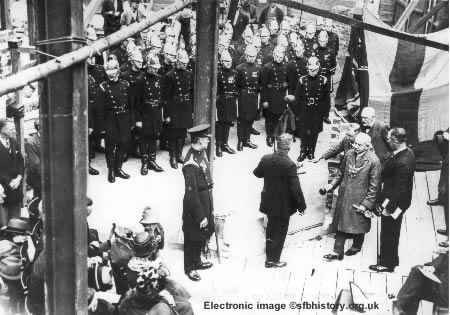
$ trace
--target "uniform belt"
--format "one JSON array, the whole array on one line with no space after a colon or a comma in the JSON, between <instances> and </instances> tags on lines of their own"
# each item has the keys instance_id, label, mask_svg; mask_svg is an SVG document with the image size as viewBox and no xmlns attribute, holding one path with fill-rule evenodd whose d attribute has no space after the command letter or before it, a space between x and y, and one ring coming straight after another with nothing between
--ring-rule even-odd
<instances>
[{"instance_id":1,"label":"uniform belt","mask_svg":"<svg viewBox=\"0 0 450 315\"><path fill-rule=\"evenodd\" d=\"M317 105L317 98L311 98L311 97L306 100L308 101L307 104L308 106L315 105Z\"/></svg>"},{"instance_id":2,"label":"uniform belt","mask_svg":"<svg viewBox=\"0 0 450 315\"><path fill-rule=\"evenodd\" d=\"M270 90L270 88L275 89L277 89L286 88L282 85L284 84L268 84L267 86Z\"/></svg>"},{"instance_id":3,"label":"uniform belt","mask_svg":"<svg viewBox=\"0 0 450 315\"><path fill-rule=\"evenodd\" d=\"M188 101L190 100L190 96L189 94L185 94L183 95L178 95L174 96L174 99L177 101Z\"/></svg>"},{"instance_id":4,"label":"uniform belt","mask_svg":"<svg viewBox=\"0 0 450 315\"><path fill-rule=\"evenodd\" d=\"M146 100L144 103L146 104L144 105L148 105L152 107L156 107L161 106L159 105L163 102L159 100Z\"/></svg>"},{"instance_id":5,"label":"uniform belt","mask_svg":"<svg viewBox=\"0 0 450 315\"><path fill-rule=\"evenodd\" d=\"M213 188L213 184L211 184L209 185L204 187L200 187L198 188L198 192L201 192L211 190Z\"/></svg>"},{"instance_id":6,"label":"uniform belt","mask_svg":"<svg viewBox=\"0 0 450 315\"><path fill-rule=\"evenodd\" d=\"M258 92L257 88L247 88L242 90L246 91L248 94L257 94Z\"/></svg>"},{"instance_id":7,"label":"uniform belt","mask_svg":"<svg viewBox=\"0 0 450 315\"><path fill-rule=\"evenodd\" d=\"M233 98L237 95L236 94L235 92L224 92L223 94L219 95L219 98L224 98L226 99Z\"/></svg>"},{"instance_id":8,"label":"uniform belt","mask_svg":"<svg viewBox=\"0 0 450 315\"><path fill-rule=\"evenodd\" d=\"M129 111L125 108L124 107L120 108L110 109L105 109L105 111L111 112L115 114L120 114L128 112Z\"/></svg>"}]
</instances>

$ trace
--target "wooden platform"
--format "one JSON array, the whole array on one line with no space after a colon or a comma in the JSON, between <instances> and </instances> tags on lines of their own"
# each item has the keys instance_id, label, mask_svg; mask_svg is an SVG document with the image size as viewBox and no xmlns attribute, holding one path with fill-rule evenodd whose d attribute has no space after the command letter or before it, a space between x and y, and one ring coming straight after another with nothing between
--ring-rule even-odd
<instances>
[{"instance_id":1,"label":"wooden platform","mask_svg":"<svg viewBox=\"0 0 450 315\"><path fill-rule=\"evenodd\" d=\"M170 254L181 257L171 257L170 261L178 261L179 266L173 266L174 276L190 290L196 314L266 314L261 310L247 310L243 311L231 310L209 310L204 307L204 301L239 303L251 303L255 306L257 302L264 303L273 302L284 303L288 310L268 311L267 314L328 314L332 311L322 310L291 310L288 305L292 301L301 305L305 302L312 303L334 303L341 290L349 288L349 281L353 281L368 294L369 300L378 303L379 309L375 311L367 311L366 314L391 314L392 301L388 299L388 294L396 295L409 273L412 266L429 262L439 249L436 244L447 239L436 233L437 229L445 227L443 206L431 207L426 205L426 200L437 198L437 186L439 178L439 171L416 173L412 204L404 216L400 242L400 265L392 274L375 273L368 270L368 265L376 263L380 220L372 220L372 230L368 233L361 253L351 257L345 257L343 261L326 262L322 259L323 255L332 251L334 239L331 234L319 239L295 242L295 238L301 238L300 234L290 236L282 255L282 260L288 263L287 267L277 270L264 268L265 255L254 257L241 261L231 258L207 271L200 272L203 281L196 283L190 282L182 272L182 251ZM432 314L432 304L424 301L420 308L419 315ZM352 246L350 240L345 248Z\"/></svg>"}]
</instances>

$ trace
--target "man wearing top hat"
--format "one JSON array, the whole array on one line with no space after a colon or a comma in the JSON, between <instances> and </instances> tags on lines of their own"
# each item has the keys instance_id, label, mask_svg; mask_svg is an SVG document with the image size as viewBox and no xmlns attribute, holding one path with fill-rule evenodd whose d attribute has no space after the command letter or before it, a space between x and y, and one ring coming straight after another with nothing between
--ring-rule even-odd
<instances>
[{"instance_id":1,"label":"man wearing top hat","mask_svg":"<svg viewBox=\"0 0 450 315\"><path fill-rule=\"evenodd\" d=\"M191 147L185 157L183 169L183 173L185 180L185 193L183 201L183 214L182 218L183 222L182 227L184 234L184 270L189 279L196 281L202 280L196 270L203 269L207 269L212 267L212 262L201 262L201 250L207 243L214 232L214 222L212 189L213 185L208 158L206 151L210 140L209 130L210 124L202 124L187 130L191 137Z\"/></svg>"}]
</instances>

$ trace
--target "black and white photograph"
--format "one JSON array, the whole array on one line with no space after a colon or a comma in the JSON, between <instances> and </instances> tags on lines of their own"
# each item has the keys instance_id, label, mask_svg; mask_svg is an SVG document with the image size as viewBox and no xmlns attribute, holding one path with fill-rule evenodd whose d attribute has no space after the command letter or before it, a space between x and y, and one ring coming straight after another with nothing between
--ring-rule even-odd
<instances>
[{"instance_id":1,"label":"black and white photograph","mask_svg":"<svg viewBox=\"0 0 450 315\"><path fill-rule=\"evenodd\" d=\"M0 0L0 315L248 315L358 314L379 315L449 315L449 309L449 38L449 0Z\"/></svg>"}]
</instances>

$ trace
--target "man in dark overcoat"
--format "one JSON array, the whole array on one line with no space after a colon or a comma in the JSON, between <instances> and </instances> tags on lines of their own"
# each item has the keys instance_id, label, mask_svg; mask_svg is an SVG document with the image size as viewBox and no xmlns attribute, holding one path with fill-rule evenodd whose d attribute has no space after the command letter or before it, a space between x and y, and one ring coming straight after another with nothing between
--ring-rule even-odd
<instances>
[{"instance_id":1,"label":"man in dark overcoat","mask_svg":"<svg viewBox=\"0 0 450 315\"><path fill-rule=\"evenodd\" d=\"M383 164L381 176L382 188L379 201L380 206L381 218L380 249L379 264L369 266L369 269L379 272L392 272L399 264L398 249L402 220L404 212L409 208L411 204L414 181L414 174L416 165L415 158L413 151L406 146L406 131L402 128L393 128L388 133L387 140L392 153L388 157Z\"/></svg>"},{"instance_id":2,"label":"man in dark overcoat","mask_svg":"<svg viewBox=\"0 0 450 315\"><path fill-rule=\"evenodd\" d=\"M27 183L32 187L33 191L33 197L41 197L41 177L40 142L40 123L38 117L34 122L34 126L37 132L25 142L25 149L27 157L27 163L28 167L27 174Z\"/></svg>"},{"instance_id":3,"label":"man in dark overcoat","mask_svg":"<svg viewBox=\"0 0 450 315\"><path fill-rule=\"evenodd\" d=\"M156 162L157 139L162 129L162 109L163 105L162 96L162 77L158 72L160 68L159 59L157 55L149 54L146 61L147 71L140 76L136 82L135 104L136 110L136 124L137 128L141 129L141 137L139 141L139 149L141 156L141 175L147 175L149 168L157 172L162 172L163 170Z\"/></svg>"},{"instance_id":4,"label":"man in dark overcoat","mask_svg":"<svg viewBox=\"0 0 450 315\"><path fill-rule=\"evenodd\" d=\"M126 146L131 139L131 111L134 110L133 103L133 99L129 83L118 78L120 72L117 60L110 60L106 65L106 70L108 77L108 81L103 82L100 86L99 95L99 101L104 110L105 132L105 154L108 170L108 181L114 184L116 176L127 180L131 176L127 174L122 170L122 165L125 153Z\"/></svg>"},{"instance_id":5,"label":"man in dark overcoat","mask_svg":"<svg viewBox=\"0 0 450 315\"><path fill-rule=\"evenodd\" d=\"M286 63L283 61L285 54L281 46L276 46L273 52L273 61L266 63L261 70L261 99L262 105L266 110L266 118L265 122L266 132L266 142L269 147L273 147L274 138L273 134L281 115L287 109L287 103L285 99L288 85L286 73L287 69Z\"/></svg>"},{"instance_id":6,"label":"man in dark overcoat","mask_svg":"<svg viewBox=\"0 0 450 315\"><path fill-rule=\"evenodd\" d=\"M238 136L238 143L237 150L242 151L244 146L256 150L257 146L250 141L251 129L252 125L257 116L258 102L258 96L260 89L260 73L261 67L255 62L257 54L256 50L252 45L248 45L245 51L246 62L239 65L236 69L236 82L239 94L238 99L238 124L237 128Z\"/></svg>"},{"instance_id":7,"label":"man in dark overcoat","mask_svg":"<svg viewBox=\"0 0 450 315\"><path fill-rule=\"evenodd\" d=\"M265 268L278 268L286 266L286 262L279 261L288 229L290 217L297 211L302 215L305 211L306 205L297 173L297 165L289 158L288 153L291 147L292 141L292 135L286 134L282 134L277 140L277 150L275 153L263 156L257 167L253 172L256 177L260 178L264 178L264 186L261 195L260 212L266 214L268 219L266 234L266 257Z\"/></svg>"},{"instance_id":8,"label":"man in dark overcoat","mask_svg":"<svg viewBox=\"0 0 450 315\"><path fill-rule=\"evenodd\" d=\"M332 90L332 76L334 75L337 63L336 62L336 57L333 49L327 46L328 40L328 35L326 31L321 31L318 37L319 46L317 49L317 56L319 60L320 64L320 74L326 77L329 84L330 90L328 90L328 96L327 101L322 109L323 119L325 123L330 124L331 122L329 119L329 113L331 106L331 101L330 94Z\"/></svg>"},{"instance_id":9,"label":"man in dark overcoat","mask_svg":"<svg viewBox=\"0 0 450 315\"><path fill-rule=\"evenodd\" d=\"M183 171L185 182L185 193L183 201L183 220L182 229L184 233L184 270L189 279L196 281L202 280L196 270L208 269L212 267L212 262L201 262L201 251L202 247L206 246L215 229L214 224L214 214L212 190L213 186L209 163L206 151L209 143L209 124L202 124L194 127L188 130L191 137L191 147L187 153L184 160Z\"/></svg>"},{"instance_id":10,"label":"man in dark overcoat","mask_svg":"<svg viewBox=\"0 0 450 315\"><path fill-rule=\"evenodd\" d=\"M163 80L164 88L163 96L164 100L164 120L168 127L166 131L166 135L169 142L169 148L170 164L172 168L177 169L178 167L177 163L183 164L183 160L182 151L184 146L186 134L186 130L192 126L193 120L193 72L187 68L189 62L189 58L186 51L180 50L177 55L176 68L172 70L164 76Z\"/></svg>"},{"instance_id":11,"label":"man in dark overcoat","mask_svg":"<svg viewBox=\"0 0 450 315\"><path fill-rule=\"evenodd\" d=\"M377 196L380 178L381 166L379 160L371 148L371 141L368 135L359 133L355 138L354 148L348 151L344 158L331 183L324 187L326 191L332 190L339 186L339 192L335 212L333 218L332 225L336 232L334 248L334 252L323 257L328 260L336 259L342 260L344 255L344 247L346 239L353 239L353 243L351 248L345 252L349 256L354 255L361 251L364 240L365 233L370 231L372 212Z\"/></svg>"},{"instance_id":12,"label":"man in dark overcoat","mask_svg":"<svg viewBox=\"0 0 450 315\"><path fill-rule=\"evenodd\" d=\"M371 138L371 142L373 146L375 153L383 164L384 158L389 152L389 146L387 140L387 136L389 128L386 124L380 121L375 118L375 109L371 107L365 107L361 112L361 131L367 133Z\"/></svg>"},{"instance_id":13,"label":"man in dark overcoat","mask_svg":"<svg viewBox=\"0 0 450 315\"><path fill-rule=\"evenodd\" d=\"M228 51L224 50L220 56L220 61L221 65L218 72L217 87L217 100L216 104L217 110L216 135L216 156L221 157L222 155L222 151L226 152L230 154L235 154L235 151L228 146L228 142L230 127L237 117L236 112L237 111L236 104L237 89L236 86L236 70L232 68L232 58Z\"/></svg>"},{"instance_id":14,"label":"man in dark overcoat","mask_svg":"<svg viewBox=\"0 0 450 315\"><path fill-rule=\"evenodd\" d=\"M104 25L103 27L104 31L104 35L107 36L119 30L121 25L120 24L121 16L124 10L123 7L123 0L104 0L102 4L102 8L101 13L104 19Z\"/></svg>"}]
</instances>

